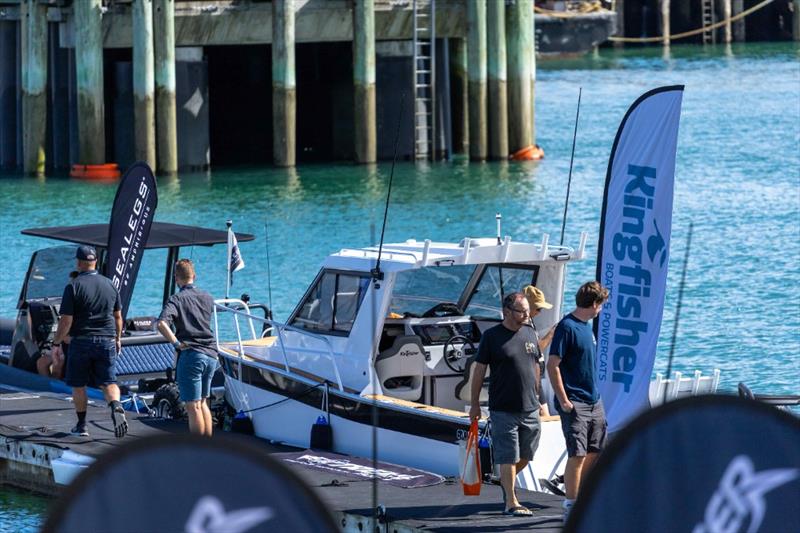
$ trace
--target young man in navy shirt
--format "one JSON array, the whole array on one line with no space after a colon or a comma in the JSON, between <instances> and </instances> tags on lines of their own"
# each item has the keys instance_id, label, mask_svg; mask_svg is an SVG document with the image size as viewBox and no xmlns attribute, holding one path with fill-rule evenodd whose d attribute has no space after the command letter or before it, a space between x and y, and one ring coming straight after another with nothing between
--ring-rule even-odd
<instances>
[{"instance_id":1,"label":"young man in navy shirt","mask_svg":"<svg viewBox=\"0 0 800 533\"><path fill-rule=\"evenodd\" d=\"M120 390L116 383L116 358L121 349L121 338L123 328L119 293L111 281L96 271L97 253L91 246L79 246L76 253L78 276L64 288L60 310L61 315L53 344L53 359L62 358L61 343L70 338L65 381L72 388L78 423L71 431L72 435L88 436L86 414L88 401L86 388L91 378L99 385L110 408L116 438L121 438L128 432L128 424L120 400Z\"/></svg>"},{"instance_id":2,"label":"young man in navy shirt","mask_svg":"<svg viewBox=\"0 0 800 533\"><path fill-rule=\"evenodd\" d=\"M595 353L596 343L592 328L591 321L598 316L609 295L608 290L595 280L581 286L576 294L576 308L559 322L554 333L547 364L547 370L556 398L568 455L565 471L566 498L563 504L566 519L579 491L581 482L589 472L605 445L607 424L603 405L595 377Z\"/></svg>"}]
</instances>

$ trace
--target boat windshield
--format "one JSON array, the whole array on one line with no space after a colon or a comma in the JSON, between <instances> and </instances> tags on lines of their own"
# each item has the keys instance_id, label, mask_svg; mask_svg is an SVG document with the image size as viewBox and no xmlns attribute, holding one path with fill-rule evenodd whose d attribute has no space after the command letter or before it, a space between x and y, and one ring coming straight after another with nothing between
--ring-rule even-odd
<instances>
[{"instance_id":1,"label":"boat windshield","mask_svg":"<svg viewBox=\"0 0 800 533\"><path fill-rule=\"evenodd\" d=\"M63 245L37 251L34 255L24 288L23 300L28 301L49 298L61 297L65 287L70 281L69 273L75 269L75 259L76 245Z\"/></svg>"},{"instance_id":2,"label":"boat windshield","mask_svg":"<svg viewBox=\"0 0 800 533\"><path fill-rule=\"evenodd\" d=\"M442 302L457 303L476 267L472 265L458 265L445 267L430 267L399 272L396 280L389 311L398 315L420 316L435 305Z\"/></svg>"},{"instance_id":3,"label":"boat windshield","mask_svg":"<svg viewBox=\"0 0 800 533\"><path fill-rule=\"evenodd\" d=\"M396 315L407 316L421 316L439 303L448 302L464 305L460 300L476 269L474 265L455 265L457 266L433 267L403 271L398 273L389 310ZM465 305L464 314L474 317L493 319L502 319L502 300L505 295L516 291L520 291L527 285L535 285L539 267L535 265L483 265L478 267L480 276Z\"/></svg>"}]
</instances>

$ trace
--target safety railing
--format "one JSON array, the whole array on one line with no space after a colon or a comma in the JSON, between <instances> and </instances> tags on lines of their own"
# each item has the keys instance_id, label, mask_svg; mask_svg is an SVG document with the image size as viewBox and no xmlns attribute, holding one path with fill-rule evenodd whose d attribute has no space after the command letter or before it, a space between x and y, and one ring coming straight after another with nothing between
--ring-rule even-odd
<instances>
[{"instance_id":1,"label":"safety railing","mask_svg":"<svg viewBox=\"0 0 800 533\"><path fill-rule=\"evenodd\" d=\"M252 341L260 338L256 333L254 321L265 324L271 327L273 333L277 338L283 360L285 372L292 373L287 352L285 340L285 331L291 331L314 340L322 342L327 350L321 350L302 347L292 347L291 351L295 352L310 353L327 357L331 362L337 385L340 391L344 391L343 385L330 340L323 336L263 317L251 314L249 305L240 299L229 298L215 300L214 313L215 339L218 352L222 350L219 337L220 332L219 323L219 311L232 314L237 338L236 342L240 377L242 360L245 354L239 317L246 319L250 332Z\"/></svg>"}]
</instances>

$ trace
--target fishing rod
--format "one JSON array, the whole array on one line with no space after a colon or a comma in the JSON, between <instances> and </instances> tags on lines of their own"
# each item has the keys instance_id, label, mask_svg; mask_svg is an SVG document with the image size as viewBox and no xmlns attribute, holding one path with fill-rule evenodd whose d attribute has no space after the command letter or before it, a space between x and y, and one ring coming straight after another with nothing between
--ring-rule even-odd
<instances>
[{"instance_id":1,"label":"fishing rod","mask_svg":"<svg viewBox=\"0 0 800 533\"><path fill-rule=\"evenodd\" d=\"M582 87L579 87L579 95L576 113L573 138L572 148L569 171L568 184L565 203L564 213L562 223L560 245L563 245L564 241L565 229L570 192L571 180L576 142L577 131L579 115L582 90Z\"/></svg>"},{"instance_id":2,"label":"fishing rod","mask_svg":"<svg viewBox=\"0 0 800 533\"><path fill-rule=\"evenodd\" d=\"M672 365L676 343L681 309L689 258L693 228L693 223L690 222L689 227L682 276L679 288L678 298L676 308L674 326L670 349L666 374L668 380L672 370ZM664 392L663 404L667 401L667 393L669 387L665 387Z\"/></svg>"},{"instance_id":3,"label":"fishing rod","mask_svg":"<svg viewBox=\"0 0 800 533\"><path fill-rule=\"evenodd\" d=\"M270 252L269 249L269 237L268 226L266 218L264 224L265 232L265 237L266 257L267 267L268 287L269 317L271 320L273 305L272 301L271 280Z\"/></svg>"},{"instance_id":4,"label":"fishing rod","mask_svg":"<svg viewBox=\"0 0 800 533\"><path fill-rule=\"evenodd\" d=\"M383 279L383 274L380 270L380 263L387 219L393 180L393 176L398 150L399 136L405 93L401 93L400 104L394 146L394 151L386 200L382 227L378 254L376 266L371 272L373 280L376 282Z\"/></svg>"},{"instance_id":5,"label":"fishing rod","mask_svg":"<svg viewBox=\"0 0 800 533\"><path fill-rule=\"evenodd\" d=\"M373 364L370 377L373 395L371 419L372 425L372 466L373 470L372 483L372 505L375 524L382 518L383 512L378 505L377 472L377 429L379 422L379 416L377 404L375 381L376 377ZM386 200L376 267L371 272L375 290L379 288L379 281L383 279L383 274L380 270L380 262L393 180L393 176L398 150L399 136L405 93L402 93L400 103L394 145L394 151ZM374 224L370 225L370 242L374 242ZM372 306L374 311L376 304L376 292L372 290ZM373 346L372 352L377 356L377 349ZM373 321L376 314L372 312ZM373 331L376 326L373 322ZM373 343L377 340L373 337Z\"/></svg>"}]
</instances>

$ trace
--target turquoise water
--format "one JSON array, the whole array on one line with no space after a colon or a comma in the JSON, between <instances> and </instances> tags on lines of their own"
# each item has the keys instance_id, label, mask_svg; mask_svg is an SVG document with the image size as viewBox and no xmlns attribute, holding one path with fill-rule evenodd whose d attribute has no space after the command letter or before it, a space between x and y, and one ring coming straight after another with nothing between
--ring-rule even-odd
<instances>
[{"instance_id":1,"label":"turquoise water","mask_svg":"<svg viewBox=\"0 0 800 533\"><path fill-rule=\"evenodd\" d=\"M0 533L34 533L39 530L41 519L45 514L50 501L44 498L19 490L2 487L0 491Z\"/></svg>"},{"instance_id":2,"label":"turquoise water","mask_svg":"<svg viewBox=\"0 0 800 533\"><path fill-rule=\"evenodd\" d=\"M536 123L537 141L547 152L542 162L469 164L463 161L423 165L397 164L386 241L393 242L409 239L459 240L466 236L494 236L496 211L503 214L503 232L516 240L540 241L543 231L559 242L578 89L584 87L565 243L577 247L581 231L589 232L588 259L573 265L569 272L566 306L578 285L594 276L601 202L609 153L618 125L629 105L642 93L660 85L686 85L678 146L670 273L656 372L666 368L688 226L695 225L673 369L685 371L721 369L721 387L732 391L741 380L760 393L800 393L800 307L794 293L800 280L800 47L792 43L708 48L675 46L666 58L660 49L608 51L581 59L540 62L537 80ZM265 224L269 231L272 304L278 319L286 318L327 255L341 248L367 245L379 234L390 164L373 167L331 164L282 170L266 167L231 168L159 181L158 220L225 229L225 219L233 219L235 230L256 234L257 240L240 245L247 267L236 274L232 295L248 292L255 301L269 302ZM0 182L0 316L12 316L30 253L48 243L18 234L22 228L107 221L116 185L87 183L56 176L42 180L10 176ZM150 315L159 313L166 252L147 252L129 315ZM181 253L194 259L199 269L198 284L222 297L225 289L225 249L197 247Z\"/></svg>"}]
</instances>

